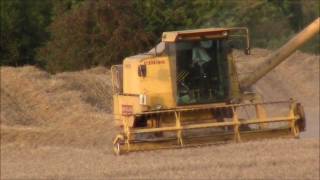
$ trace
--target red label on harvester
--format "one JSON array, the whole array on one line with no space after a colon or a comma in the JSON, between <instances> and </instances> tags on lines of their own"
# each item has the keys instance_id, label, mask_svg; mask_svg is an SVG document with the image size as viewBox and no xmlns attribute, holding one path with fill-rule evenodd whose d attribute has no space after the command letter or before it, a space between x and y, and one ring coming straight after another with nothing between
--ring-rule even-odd
<instances>
[{"instance_id":1,"label":"red label on harvester","mask_svg":"<svg viewBox=\"0 0 320 180\"><path fill-rule=\"evenodd\" d=\"M122 105L122 115L125 116L129 116L133 114L133 106L131 105Z\"/></svg>"}]
</instances>

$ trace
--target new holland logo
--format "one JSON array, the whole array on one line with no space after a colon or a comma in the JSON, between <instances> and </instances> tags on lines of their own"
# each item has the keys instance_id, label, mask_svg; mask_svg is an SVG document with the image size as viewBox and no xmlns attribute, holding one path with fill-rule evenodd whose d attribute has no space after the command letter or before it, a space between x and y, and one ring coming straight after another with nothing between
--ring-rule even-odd
<instances>
[{"instance_id":1,"label":"new holland logo","mask_svg":"<svg viewBox=\"0 0 320 180\"><path fill-rule=\"evenodd\" d=\"M154 65L161 64L165 64L165 61L163 60L147 60L149 61L145 61L144 64L147 65Z\"/></svg>"}]
</instances>

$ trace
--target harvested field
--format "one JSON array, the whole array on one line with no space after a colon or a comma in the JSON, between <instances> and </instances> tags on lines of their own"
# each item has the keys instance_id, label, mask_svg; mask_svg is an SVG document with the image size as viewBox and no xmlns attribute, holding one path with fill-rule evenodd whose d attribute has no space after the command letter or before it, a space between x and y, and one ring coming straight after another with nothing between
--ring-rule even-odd
<instances>
[{"instance_id":1,"label":"harvested field","mask_svg":"<svg viewBox=\"0 0 320 180\"><path fill-rule=\"evenodd\" d=\"M230 144L222 146L195 148L190 149L132 153L133 154L117 157L107 151L100 149L74 148L63 146L57 147L49 146L45 146L34 149L22 147L7 147L2 149L2 178L44 178L55 179L59 178L74 179L96 179L100 178L111 179L139 179L143 178L160 179L168 178L173 179L206 179L210 178L223 179L255 179L259 178L268 179L318 179L319 175L319 144L318 140L292 140L281 140L254 142L237 144Z\"/></svg>"},{"instance_id":2,"label":"harvested field","mask_svg":"<svg viewBox=\"0 0 320 180\"><path fill-rule=\"evenodd\" d=\"M149 152L141 152L117 157L112 154L111 143L117 130L112 120L111 110L112 106L110 76L109 70L101 67L78 72L73 72L51 75L31 66L18 68L6 67L1 67L1 179L24 178L36 179L45 178L53 179L60 178L70 179L123 178L163 178L176 178L199 179L217 178L221 179L248 178L254 179L258 178L269 179L289 178L300 179L319 179L319 56L297 52L287 61L278 67L256 84L255 89L263 95L264 100L285 100L291 97L298 99L305 107L307 115L307 130L299 140L291 139L266 140L258 142L253 142L177 150L169 150ZM235 55L241 73L252 70L270 52L262 49L253 49L251 58L235 51Z\"/></svg>"}]
</instances>

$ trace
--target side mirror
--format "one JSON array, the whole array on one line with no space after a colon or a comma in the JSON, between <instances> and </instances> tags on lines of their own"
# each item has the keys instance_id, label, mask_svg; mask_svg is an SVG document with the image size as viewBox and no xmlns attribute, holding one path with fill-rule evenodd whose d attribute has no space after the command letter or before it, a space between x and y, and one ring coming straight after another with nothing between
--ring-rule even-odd
<instances>
[{"instance_id":1,"label":"side mirror","mask_svg":"<svg viewBox=\"0 0 320 180\"><path fill-rule=\"evenodd\" d=\"M146 77L147 73L147 69L145 64L143 65L139 65L138 68L138 76L141 77Z\"/></svg>"},{"instance_id":2,"label":"side mirror","mask_svg":"<svg viewBox=\"0 0 320 180\"><path fill-rule=\"evenodd\" d=\"M242 31L242 32L243 33L239 34L230 35L230 37L240 37L245 38L246 47L244 51L244 52L246 55L250 55L251 54L250 49L250 41L249 32L248 28L244 27L237 27L235 28L230 28L229 31L237 32Z\"/></svg>"}]
</instances>

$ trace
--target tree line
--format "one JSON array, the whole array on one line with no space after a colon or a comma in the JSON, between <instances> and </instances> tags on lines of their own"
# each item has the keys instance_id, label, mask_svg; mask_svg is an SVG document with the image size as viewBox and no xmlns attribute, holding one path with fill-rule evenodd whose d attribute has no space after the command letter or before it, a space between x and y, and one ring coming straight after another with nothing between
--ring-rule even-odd
<instances>
[{"instance_id":1,"label":"tree line","mask_svg":"<svg viewBox=\"0 0 320 180\"><path fill-rule=\"evenodd\" d=\"M209 27L222 27L245 26L249 28L253 46L272 49L277 48L318 16L320 6L318 0L194 0L83 0L1 0L0 6L1 12L0 17L1 27L0 55L1 65L20 66L27 64L36 65L52 73L85 69L99 65L108 66L122 62L124 57L146 51L160 41L161 33L165 31ZM301 49L305 51L319 54L319 35Z\"/></svg>"}]
</instances>

